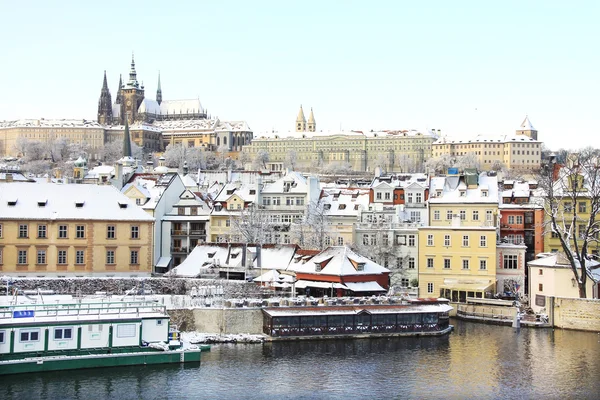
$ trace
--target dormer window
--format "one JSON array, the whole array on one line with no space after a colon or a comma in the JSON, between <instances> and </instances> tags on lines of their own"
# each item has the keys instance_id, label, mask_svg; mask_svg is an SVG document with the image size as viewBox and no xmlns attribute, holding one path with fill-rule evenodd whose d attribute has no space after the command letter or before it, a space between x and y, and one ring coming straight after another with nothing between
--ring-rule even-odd
<instances>
[{"instance_id":1,"label":"dormer window","mask_svg":"<svg viewBox=\"0 0 600 400\"><path fill-rule=\"evenodd\" d=\"M234 192L234 190L228 190L226 191L227 195L232 195Z\"/></svg>"},{"instance_id":2,"label":"dormer window","mask_svg":"<svg viewBox=\"0 0 600 400\"><path fill-rule=\"evenodd\" d=\"M84 201L83 200L79 200L75 202L75 206L78 208L82 208L84 204ZM120 205L122 204L120 203L119 203ZM120 207L123 208L125 207Z\"/></svg>"},{"instance_id":3,"label":"dormer window","mask_svg":"<svg viewBox=\"0 0 600 400\"><path fill-rule=\"evenodd\" d=\"M364 262L361 262L357 263L357 271L364 271L365 264Z\"/></svg>"},{"instance_id":4,"label":"dormer window","mask_svg":"<svg viewBox=\"0 0 600 400\"><path fill-rule=\"evenodd\" d=\"M40 207L45 207L47 203L47 200L45 199L41 201L38 201L37 203L39 208Z\"/></svg>"},{"instance_id":5,"label":"dormer window","mask_svg":"<svg viewBox=\"0 0 600 400\"><path fill-rule=\"evenodd\" d=\"M466 197L466 191L464 190L460 190L460 197Z\"/></svg>"},{"instance_id":6,"label":"dormer window","mask_svg":"<svg viewBox=\"0 0 600 400\"><path fill-rule=\"evenodd\" d=\"M15 198L13 199L9 199L7 202L8 206L15 206L17 203L17 199Z\"/></svg>"},{"instance_id":7,"label":"dormer window","mask_svg":"<svg viewBox=\"0 0 600 400\"><path fill-rule=\"evenodd\" d=\"M340 204L339 207L340 210L344 210L346 207L346 205L344 204Z\"/></svg>"},{"instance_id":8,"label":"dormer window","mask_svg":"<svg viewBox=\"0 0 600 400\"><path fill-rule=\"evenodd\" d=\"M331 209L331 205L329 204L325 204L324 207L325 210L329 210Z\"/></svg>"},{"instance_id":9,"label":"dormer window","mask_svg":"<svg viewBox=\"0 0 600 400\"><path fill-rule=\"evenodd\" d=\"M250 195L254 195L256 194L256 190L254 189L250 189L249 193Z\"/></svg>"},{"instance_id":10,"label":"dormer window","mask_svg":"<svg viewBox=\"0 0 600 400\"><path fill-rule=\"evenodd\" d=\"M319 263L315 263L315 272L321 272L322 268L321 264Z\"/></svg>"},{"instance_id":11,"label":"dormer window","mask_svg":"<svg viewBox=\"0 0 600 400\"><path fill-rule=\"evenodd\" d=\"M207 253L208 258L213 258L215 256L216 252L211 252L213 253Z\"/></svg>"},{"instance_id":12,"label":"dormer window","mask_svg":"<svg viewBox=\"0 0 600 400\"><path fill-rule=\"evenodd\" d=\"M441 190L437 190L436 193L437 196L440 197L442 196L442 192Z\"/></svg>"},{"instance_id":13,"label":"dormer window","mask_svg":"<svg viewBox=\"0 0 600 400\"><path fill-rule=\"evenodd\" d=\"M126 209L128 205L126 202L118 202L119 208L124 209ZM76 207L83 207L83 203L76 203ZM81 205L78 205L79 204Z\"/></svg>"},{"instance_id":14,"label":"dormer window","mask_svg":"<svg viewBox=\"0 0 600 400\"><path fill-rule=\"evenodd\" d=\"M488 197L488 192L487 190L483 190L481 193L482 197Z\"/></svg>"}]
</instances>

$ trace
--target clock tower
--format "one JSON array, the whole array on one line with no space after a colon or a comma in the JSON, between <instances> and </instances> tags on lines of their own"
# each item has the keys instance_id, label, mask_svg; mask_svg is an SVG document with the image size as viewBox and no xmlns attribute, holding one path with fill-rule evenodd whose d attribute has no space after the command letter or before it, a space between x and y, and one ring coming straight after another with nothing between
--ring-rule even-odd
<instances>
[{"instance_id":1,"label":"clock tower","mask_svg":"<svg viewBox=\"0 0 600 400\"><path fill-rule=\"evenodd\" d=\"M121 105L120 103L121 111L120 116L121 124L124 124L126 118L129 124L133 124L137 118L137 112L144 98L144 86L139 84L135 68L135 62L132 54L131 68L129 75L129 81L123 86L120 89Z\"/></svg>"}]
</instances>

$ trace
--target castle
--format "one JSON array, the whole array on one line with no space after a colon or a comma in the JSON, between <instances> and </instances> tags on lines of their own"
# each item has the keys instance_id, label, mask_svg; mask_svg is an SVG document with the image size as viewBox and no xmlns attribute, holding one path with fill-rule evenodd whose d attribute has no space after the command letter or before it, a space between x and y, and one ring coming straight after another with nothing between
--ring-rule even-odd
<instances>
[{"instance_id":1,"label":"castle","mask_svg":"<svg viewBox=\"0 0 600 400\"><path fill-rule=\"evenodd\" d=\"M201 104L199 99L175 100L163 100L160 78L159 73L156 100L146 98L143 84L138 83L134 57L132 56L129 78L126 84L122 84L122 77L120 76L116 99L113 104L107 82L106 70L104 74L104 79L98 105L98 123L108 125L125 125L125 118L131 126L135 122L152 123L156 121L206 119L207 115Z\"/></svg>"}]
</instances>

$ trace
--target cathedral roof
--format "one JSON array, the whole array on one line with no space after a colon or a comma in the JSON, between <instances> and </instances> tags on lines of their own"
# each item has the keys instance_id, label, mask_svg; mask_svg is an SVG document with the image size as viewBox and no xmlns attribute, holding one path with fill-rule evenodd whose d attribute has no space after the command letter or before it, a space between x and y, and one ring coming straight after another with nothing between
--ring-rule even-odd
<instances>
[{"instance_id":1,"label":"cathedral roof","mask_svg":"<svg viewBox=\"0 0 600 400\"><path fill-rule=\"evenodd\" d=\"M527 115L524 120L520 126L518 130L532 130L532 131L536 130L532 125Z\"/></svg>"},{"instance_id":2,"label":"cathedral roof","mask_svg":"<svg viewBox=\"0 0 600 400\"><path fill-rule=\"evenodd\" d=\"M199 99L177 100L163 100L160 105L156 100L145 98L138 109L138 113L147 113L161 115L191 114L193 113L198 114L203 114L204 110Z\"/></svg>"},{"instance_id":3,"label":"cathedral roof","mask_svg":"<svg viewBox=\"0 0 600 400\"><path fill-rule=\"evenodd\" d=\"M96 121L81 119L42 119L25 119L10 121L0 121L0 128L27 127L71 127L94 128L103 128L103 126Z\"/></svg>"}]
</instances>

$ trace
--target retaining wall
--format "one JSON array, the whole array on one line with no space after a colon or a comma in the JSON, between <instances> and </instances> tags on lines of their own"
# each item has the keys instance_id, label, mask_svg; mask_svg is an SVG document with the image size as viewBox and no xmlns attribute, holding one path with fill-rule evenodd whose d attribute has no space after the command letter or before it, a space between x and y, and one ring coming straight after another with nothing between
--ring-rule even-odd
<instances>
[{"instance_id":1,"label":"retaining wall","mask_svg":"<svg viewBox=\"0 0 600 400\"><path fill-rule=\"evenodd\" d=\"M551 306L553 299L552 316L554 326L560 328L600 332L600 299L561 298L549 298Z\"/></svg>"}]
</instances>

